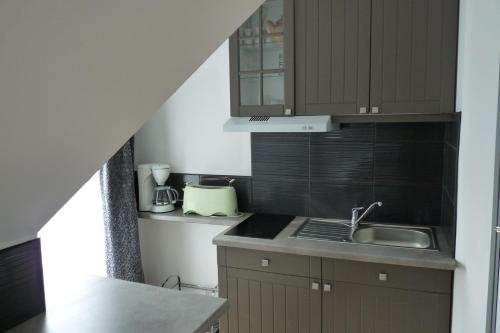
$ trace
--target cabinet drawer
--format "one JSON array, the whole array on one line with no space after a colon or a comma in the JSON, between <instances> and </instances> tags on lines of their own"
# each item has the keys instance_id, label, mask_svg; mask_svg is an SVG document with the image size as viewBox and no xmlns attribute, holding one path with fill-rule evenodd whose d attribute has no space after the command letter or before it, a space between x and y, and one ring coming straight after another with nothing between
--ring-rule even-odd
<instances>
[{"instance_id":1,"label":"cabinet drawer","mask_svg":"<svg viewBox=\"0 0 500 333\"><path fill-rule=\"evenodd\" d=\"M444 293L451 293L452 276L452 272L448 271L431 269L381 264L329 259L323 258L323 278L338 281L357 283L370 285L421 291Z\"/></svg>"},{"instance_id":2,"label":"cabinet drawer","mask_svg":"<svg viewBox=\"0 0 500 333\"><path fill-rule=\"evenodd\" d=\"M228 267L240 268L268 272L291 275L308 277L309 275L310 258L306 256L269 252L251 250L235 248L226 248L226 263Z\"/></svg>"}]
</instances>

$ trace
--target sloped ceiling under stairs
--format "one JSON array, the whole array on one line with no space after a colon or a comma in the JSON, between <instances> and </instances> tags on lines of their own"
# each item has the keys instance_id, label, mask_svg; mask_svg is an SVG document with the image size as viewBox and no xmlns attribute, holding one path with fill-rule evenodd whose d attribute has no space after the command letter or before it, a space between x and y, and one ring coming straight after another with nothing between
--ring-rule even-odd
<instances>
[{"instance_id":1,"label":"sloped ceiling under stairs","mask_svg":"<svg viewBox=\"0 0 500 333\"><path fill-rule=\"evenodd\" d=\"M35 237L37 232L80 187L165 101L216 48L260 5L262 0L84 0L2 0L0 4L0 249Z\"/></svg>"}]
</instances>

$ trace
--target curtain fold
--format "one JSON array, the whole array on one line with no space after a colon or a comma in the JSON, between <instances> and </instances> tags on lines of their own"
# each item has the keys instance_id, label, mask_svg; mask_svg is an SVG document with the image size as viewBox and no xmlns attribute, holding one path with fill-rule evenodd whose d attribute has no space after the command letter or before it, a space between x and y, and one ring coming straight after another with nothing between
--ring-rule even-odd
<instances>
[{"instance_id":1,"label":"curtain fold","mask_svg":"<svg viewBox=\"0 0 500 333\"><path fill-rule=\"evenodd\" d=\"M105 251L106 267L108 277L137 282L145 282L142 267L139 240L138 217L136 202L134 178L134 160L133 137L100 169L100 180L104 219L105 237Z\"/></svg>"}]
</instances>

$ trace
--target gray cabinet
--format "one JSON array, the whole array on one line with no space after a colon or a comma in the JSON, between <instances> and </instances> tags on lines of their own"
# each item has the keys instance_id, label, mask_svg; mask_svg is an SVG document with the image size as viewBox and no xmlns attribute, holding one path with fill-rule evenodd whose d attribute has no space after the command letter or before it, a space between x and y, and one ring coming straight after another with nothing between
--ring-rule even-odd
<instances>
[{"instance_id":1,"label":"gray cabinet","mask_svg":"<svg viewBox=\"0 0 500 333\"><path fill-rule=\"evenodd\" d=\"M456 71L458 0L372 0L371 84L370 91L370 102L372 107L378 107L380 114L417 113L448 113L454 111Z\"/></svg>"},{"instance_id":2,"label":"gray cabinet","mask_svg":"<svg viewBox=\"0 0 500 333\"><path fill-rule=\"evenodd\" d=\"M323 284L330 287L323 290L323 333L362 333L366 332L379 333L450 333L451 280L452 276L451 272L439 270L340 260L322 258L322 265Z\"/></svg>"},{"instance_id":3,"label":"gray cabinet","mask_svg":"<svg viewBox=\"0 0 500 333\"><path fill-rule=\"evenodd\" d=\"M278 253L231 248L218 247L219 281L219 295L229 300L229 311L220 319L220 333L261 333L274 332L321 333L321 263L319 258Z\"/></svg>"},{"instance_id":4,"label":"gray cabinet","mask_svg":"<svg viewBox=\"0 0 500 333\"><path fill-rule=\"evenodd\" d=\"M321 306L321 297L320 290L311 290L311 282L309 278L231 268L227 268L227 295L230 305L227 322L227 331L221 330L221 332L241 333L268 332L285 332L295 333L320 332L320 315L316 312Z\"/></svg>"},{"instance_id":5,"label":"gray cabinet","mask_svg":"<svg viewBox=\"0 0 500 333\"><path fill-rule=\"evenodd\" d=\"M296 6L295 18L296 40L296 113L300 115L333 115L356 114L360 109L369 110L370 68L370 20L371 0L295 0Z\"/></svg>"},{"instance_id":6,"label":"gray cabinet","mask_svg":"<svg viewBox=\"0 0 500 333\"><path fill-rule=\"evenodd\" d=\"M458 0L295 0L296 5L295 18L296 40L295 44L296 76L296 113L300 115L344 115L375 114L380 115L413 114L429 115L454 112L456 69Z\"/></svg>"},{"instance_id":7,"label":"gray cabinet","mask_svg":"<svg viewBox=\"0 0 500 333\"><path fill-rule=\"evenodd\" d=\"M452 272L439 270L321 258L234 248L218 247L219 281L219 296L229 299L229 311L220 319L220 333L286 332L325 333L418 333L422 332L437 333L448 333L450 329L450 316Z\"/></svg>"},{"instance_id":8,"label":"gray cabinet","mask_svg":"<svg viewBox=\"0 0 500 333\"><path fill-rule=\"evenodd\" d=\"M292 115L294 108L294 17L293 0L266 0L263 5L230 37L230 75L231 97L231 116L275 116Z\"/></svg>"},{"instance_id":9,"label":"gray cabinet","mask_svg":"<svg viewBox=\"0 0 500 333\"><path fill-rule=\"evenodd\" d=\"M449 324L450 318L450 295L444 294L399 289L342 282L332 282L333 286L332 292L323 294L323 333L363 333L367 332L378 333L443 333L450 332Z\"/></svg>"},{"instance_id":10,"label":"gray cabinet","mask_svg":"<svg viewBox=\"0 0 500 333\"><path fill-rule=\"evenodd\" d=\"M458 21L458 0L268 0L230 39L231 116L327 115L338 116L354 121L353 115L379 115L377 122L385 116L404 115L413 115L411 121L432 121L432 116L441 115L442 119L454 111L456 76ZM391 117L393 121L398 121L398 117Z\"/></svg>"}]
</instances>

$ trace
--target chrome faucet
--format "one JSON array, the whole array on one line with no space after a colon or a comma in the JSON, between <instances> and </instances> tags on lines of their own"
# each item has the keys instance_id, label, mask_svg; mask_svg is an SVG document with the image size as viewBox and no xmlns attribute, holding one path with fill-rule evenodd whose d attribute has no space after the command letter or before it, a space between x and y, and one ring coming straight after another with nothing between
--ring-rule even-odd
<instances>
[{"instance_id":1,"label":"chrome faucet","mask_svg":"<svg viewBox=\"0 0 500 333\"><path fill-rule=\"evenodd\" d=\"M357 227L361 220L377 206L382 206L382 202L378 201L380 202L375 202L370 205L362 214L362 215L358 217L360 211L364 210L366 208L362 207L358 207L352 208L351 228L352 228L353 232Z\"/></svg>"}]
</instances>

